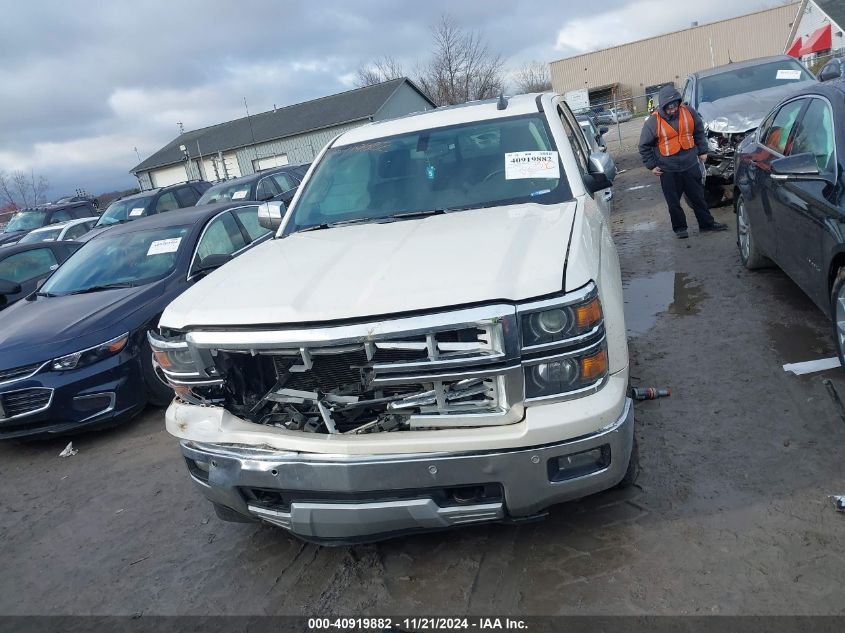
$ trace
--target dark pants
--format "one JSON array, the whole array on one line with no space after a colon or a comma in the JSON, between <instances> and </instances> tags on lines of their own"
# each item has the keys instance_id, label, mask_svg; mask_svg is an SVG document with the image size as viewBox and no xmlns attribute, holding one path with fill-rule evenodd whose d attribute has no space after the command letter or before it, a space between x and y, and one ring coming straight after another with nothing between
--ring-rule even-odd
<instances>
[{"instance_id":1,"label":"dark pants","mask_svg":"<svg viewBox=\"0 0 845 633\"><path fill-rule=\"evenodd\" d=\"M686 217L680 202L682 195L686 194L688 202L692 207L700 228L710 226L715 222L707 207L702 180L702 170L697 164L685 171L677 172L665 171L660 177L661 185L670 215L673 230L676 232L687 229Z\"/></svg>"}]
</instances>

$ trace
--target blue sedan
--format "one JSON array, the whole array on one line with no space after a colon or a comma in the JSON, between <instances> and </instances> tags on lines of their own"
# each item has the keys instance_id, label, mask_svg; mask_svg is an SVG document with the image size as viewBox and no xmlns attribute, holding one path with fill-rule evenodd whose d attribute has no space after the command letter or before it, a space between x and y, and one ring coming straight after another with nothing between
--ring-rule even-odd
<instances>
[{"instance_id":1,"label":"blue sedan","mask_svg":"<svg viewBox=\"0 0 845 633\"><path fill-rule=\"evenodd\" d=\"M155 327L164 308L195 281L272 234L258 224L257 203L223 203L185 209L177 213L162 214L114 227L85 244L49 277L40 290L0 313L0 439L53 435L114 424L139 412L148 402L162 407L172 399L173 391L156 376L146 332Z\"/></svg>"}]
</instances>

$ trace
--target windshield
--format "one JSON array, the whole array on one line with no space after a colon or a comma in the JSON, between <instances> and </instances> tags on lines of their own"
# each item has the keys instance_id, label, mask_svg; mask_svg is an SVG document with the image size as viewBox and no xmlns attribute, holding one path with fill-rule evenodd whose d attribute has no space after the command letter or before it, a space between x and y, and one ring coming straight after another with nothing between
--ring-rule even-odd
<instances>
[{"instance_id":1,"label":"windshield","mask_svg":"<svg viewBox=\"0 0 845 633\"><path fill-rule=\"evenodd\" d=\"M41 227L44 225L47 214L47 211L27 211L17 213L13 216L5 228L4 232L12 232L24 230L30 230Z\"/></svg>"},{"instance_id":2,"label":"windshield","mask_svg":"<svg viewBox=\"0 0 845 633\"><path fill-rule=\"evenodd\" d=\"M547 204L572 198L556 150L542 115L533 114L420 131L329 149L308 182L285 229L285 234L312 227L324 228L334 223L399 220L404 216L521 203Z\"/></svg>"},{"instance_id":3,"label":"windshield","mask_svg":"<svg viewBox=\"0 0 845 633\"><path fill-rule=\"evenodd\" d=\"M197 205L207 204L219 202L224 202L232 200L250 200L254 199L250 196L251 182L224 183L213 186L207 190L198 200Z\"/></svg>"},{"instance_id":4,"label":"windshield","mask_svg":"<svg viewBox=\"0 0 845 633\"><path fill-rule=\"evenodd\" d=\"M104 226L124 222L146 216L148 212L148 208L152 200L153 196L147 196L131 199L116 201L109 206L97 222L96 226Z\"/></svg>"},{"instance_id":5,"label":"windshield","mask_svg":"<svg viewBox=\"0 0 845 633\"><path fill-rule=\"evenodd\" d=\"M728 71L714 75L700 78L698 83L696 107L705 102L712 102L722 98L765 89L787 84L814 79L799 63L793 60L781 60Z\"/></svg>"},{"instance_id":6,"label":"windshield","mask_svg":"<svg viewBox=\"0 0 845 633\"><path fill-rule=\"evenodd\" d=\"M33 231L21 238L18 243L27 243L51 241L57 240L60 233L61 233L62 227Z\"/></svg>"},{"instance_id":7,"label":"windshield","mask_svg":"<svg viewBox=\"0 0 845 633\"><path fill-rule=\"evenodd\" d=\"M47 281L42 287L40 294L47 295L75 294L116 287L139 286L164 278L174 271L179 252L189 247L185 244L190 226L181 226L135 231L111 236L108 232L86 244L66 261Z\"/></svg>"}]
</instances>

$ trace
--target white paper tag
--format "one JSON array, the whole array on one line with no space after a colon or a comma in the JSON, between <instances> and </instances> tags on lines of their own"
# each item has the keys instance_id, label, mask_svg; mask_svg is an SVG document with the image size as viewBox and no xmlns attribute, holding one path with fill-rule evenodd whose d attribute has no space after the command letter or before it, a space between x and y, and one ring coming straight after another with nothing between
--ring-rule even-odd
<instances>
[{"instance_id":1,"label":"white paper tag","mask_svg":"<svg viewBox=\"0 0 845 633\"><path fill-rule=\"evenodd\" d=\"M781 80L796 80L801 78L801 71L797 70L779 69L776 74L776 79Z\"/></svg>"},{"instance_id":2,"label":"white paper tag","mask_svg":"<svg viewBox=\"0 0 845 633\"><path fill-rule=\"evenodd\" d=\"M559 165L556 151L527 151L520 152L505 153L505 180L517 179L540 178L556 179L560 178Z\"/></svg>"},{"instance_id":3,"label":"white paper tag","mask_svg":"<svg viewBox=\"0 0 845 633\"><path fill-rule=\"evenodd\" d=\"M237 200L245 198L247 195L247 191L245 190L241 190L243 191L238 191L234 192L231 199L233 200Z\"/></svg>"},{"instance_id":4,"label":"white paper tag","mask_svg":"<svg viewBox=\"0 0 845 633\"><path fill-rule=\"evenodd\" d=\"M145 210L146 209L142 207L140 208L135 208L131 209L130 214L129 212L130 217L135 217L139 216L143 214Z\"/></svg>"},{"instance_id":5,"label":"white paper tag","mask_svg":"<svg viewBox=\"0 0 845 633\"><path fill-rule=\"evenodd\" d=\"M147 256L152 256L152 255L176 252L178 250L182 237L174 238L153 241L148 249Z\"/></svg>"}]
</instances>

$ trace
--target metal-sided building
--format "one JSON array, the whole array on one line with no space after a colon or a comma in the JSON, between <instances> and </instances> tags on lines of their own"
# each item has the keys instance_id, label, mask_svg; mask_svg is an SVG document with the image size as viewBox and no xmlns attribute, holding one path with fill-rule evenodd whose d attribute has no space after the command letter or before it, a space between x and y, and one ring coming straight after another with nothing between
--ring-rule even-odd
<instances>
[{"instance_id":1,"label":"metal-sided building","mask_svg":"<svg viewBox=\"0 0 845 633\"><path fill-rule=\"evenodd\" d=\"M310 162L329 141L341 132L374 121L379 121L434 108L435 104L412 82L405 77L305 102L183 133L129 171L136 176L142 189L165 186L192 179L213 181L245 175L274 166Z\"/></svg>"},{"instance_id":2,"label":"metal-sided building","mask_svg":"<svg viewBox=\"0 0 845 633\"><path fill-rule=\"evenodd\" d=\"M708 24L694 25L690 28L551 62L550 67L553 89L560 93L583 88L589 89L591 105L612 106L615 100L642 112L646 106L646 88L670 82L677 84L689 74L696 71L738 61L783 53L798 14L799 1L782 6Z\"/></svg>"}]
</instances>

